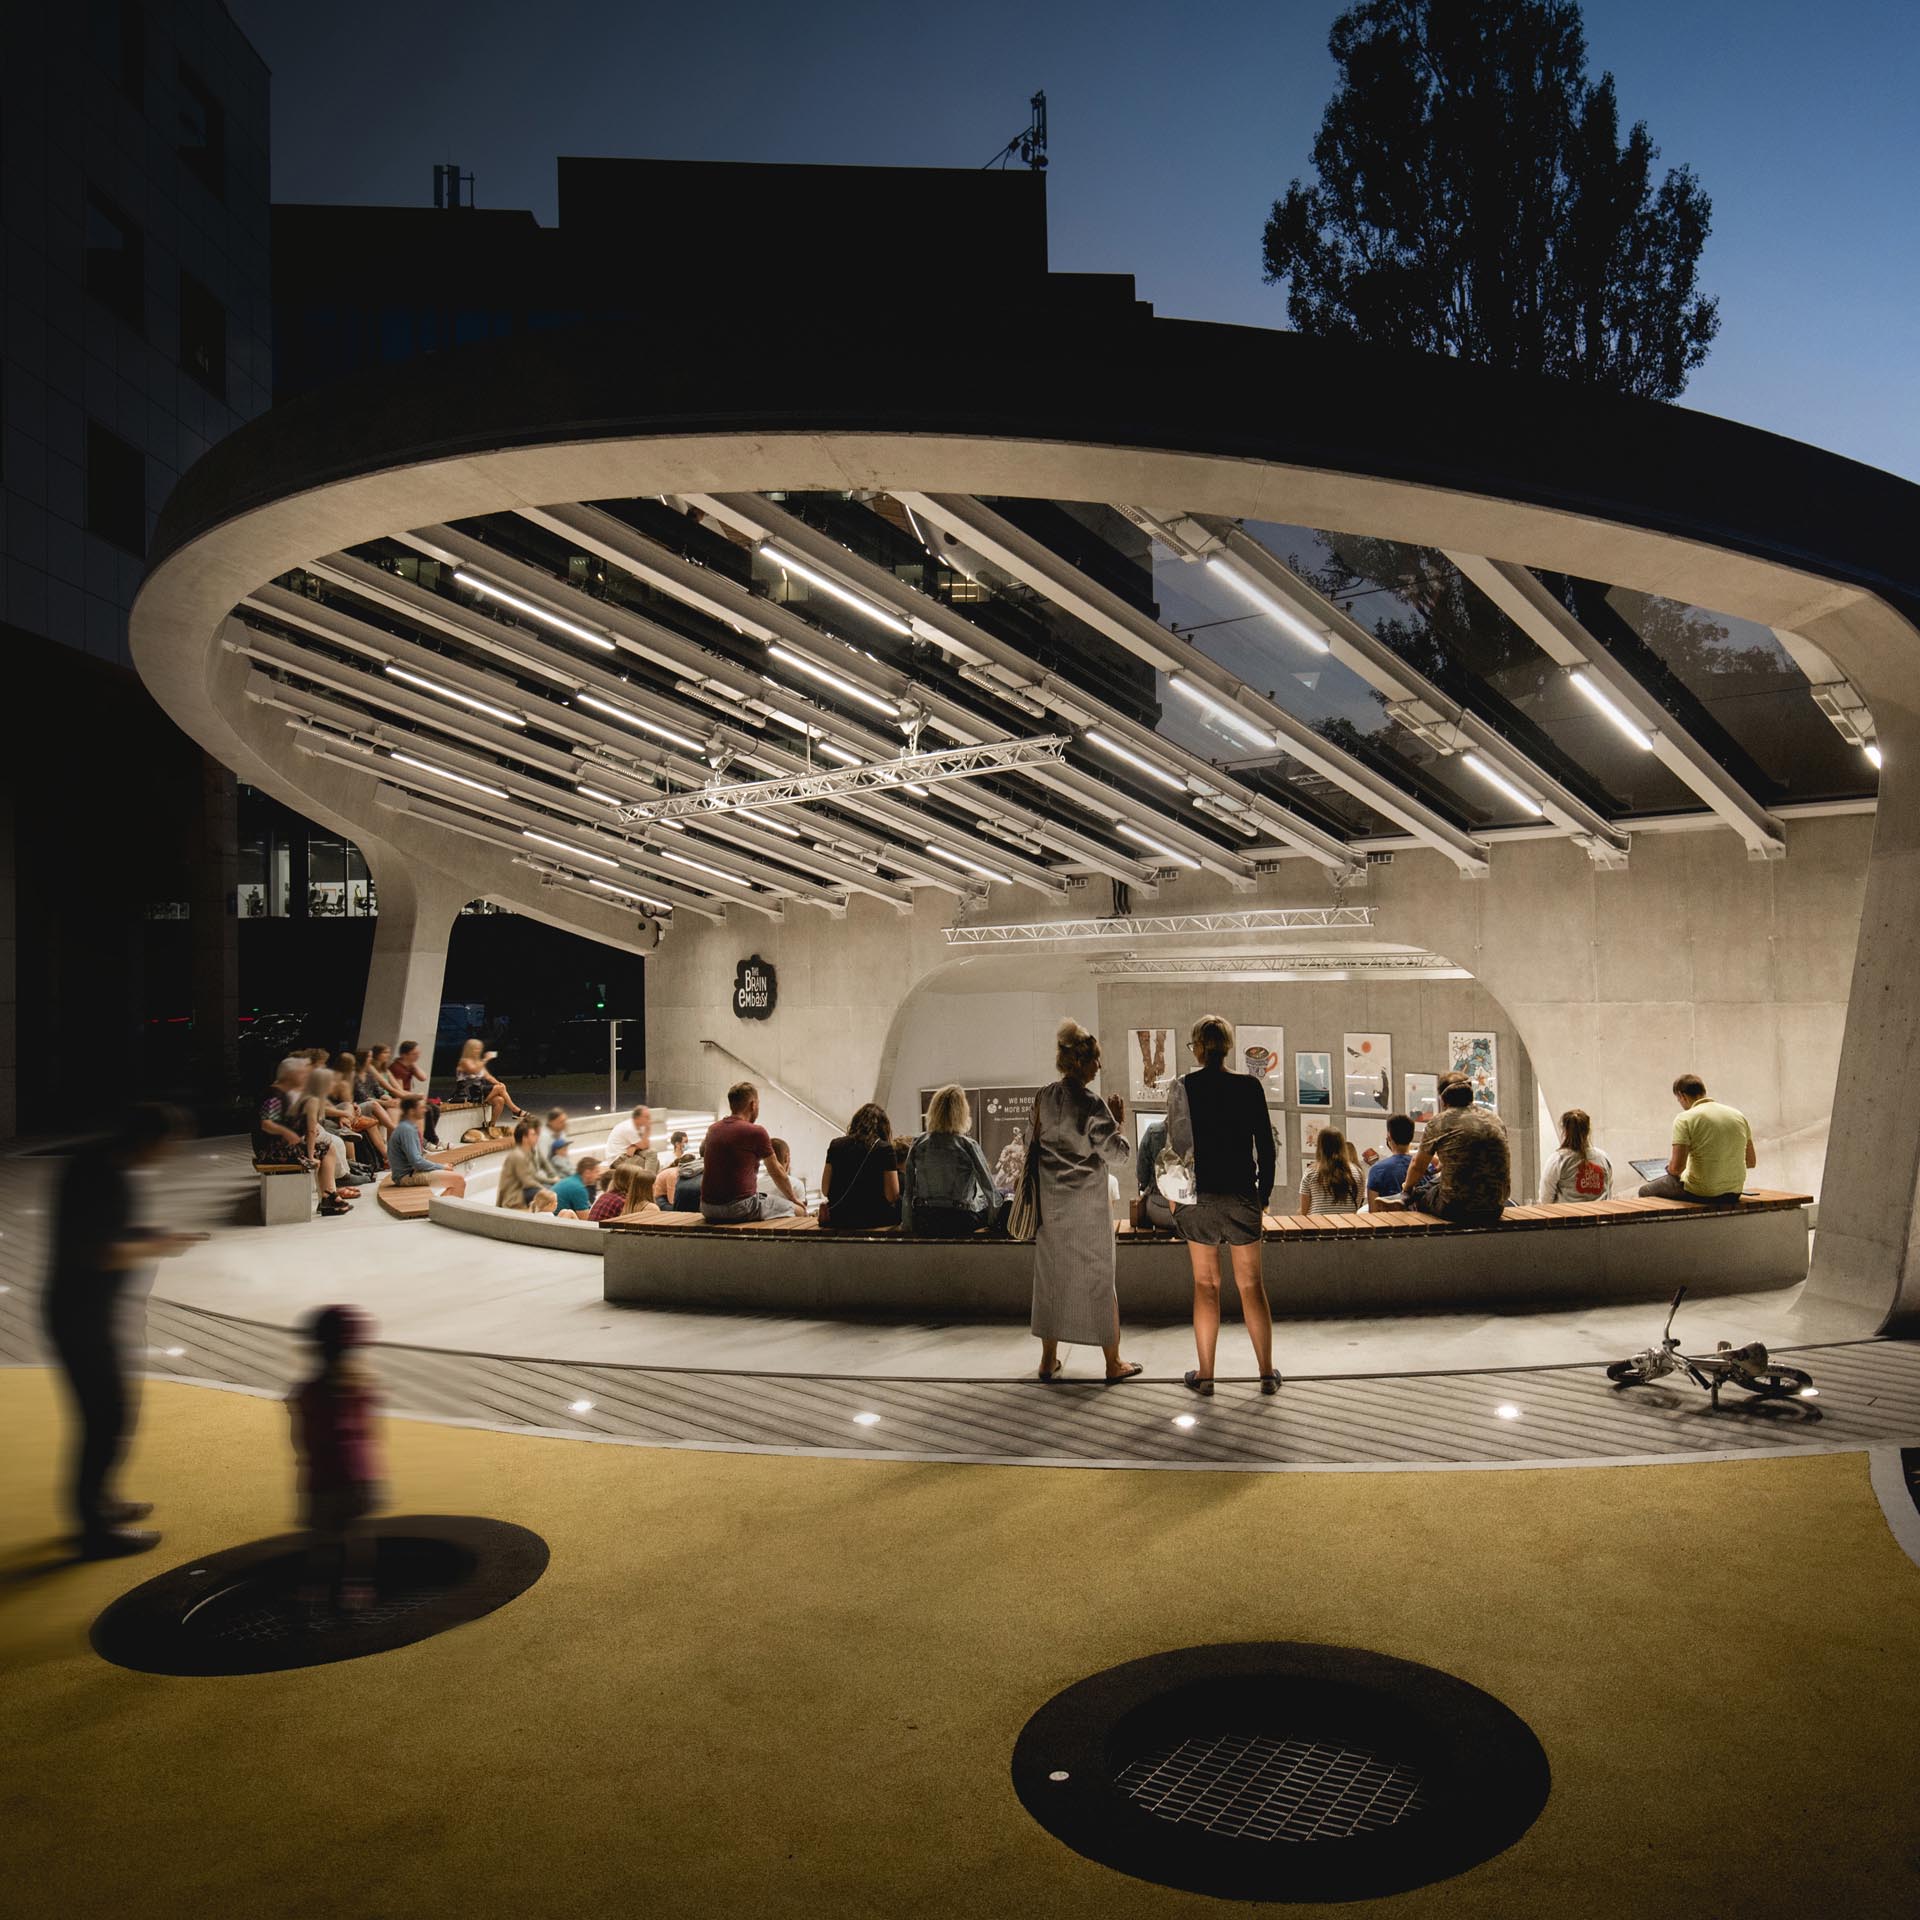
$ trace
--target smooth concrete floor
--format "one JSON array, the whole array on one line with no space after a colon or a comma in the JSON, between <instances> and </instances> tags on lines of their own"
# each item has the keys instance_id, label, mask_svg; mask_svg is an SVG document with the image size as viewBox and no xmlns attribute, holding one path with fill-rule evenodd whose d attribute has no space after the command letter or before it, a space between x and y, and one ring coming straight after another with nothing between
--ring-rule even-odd
<instances>
[{"instance_id":1,"label":"smooth concrete floor","mask_svg":"<svg viewBox=\"0 0 1920 1920\"><path fill-rule=\"evenodd\" d=\"M1433 1665L1489 1690L1526 1719L1547 1750L1555 1784L1543 1815L1511 1849L1452 1881L1340 1910L1367 1920L1716 1920L1757 1913L1882 1920L1920 1910L1911 1792L1920 1768L1920 1579L1881 1519L1861 1456L1552 1471L1287 1475L1100 1473L662 1453L392 1421L382 1429L396 1512L484 1512L540 1531L553 1562L529 1592L485 1619L389 1655L296 1672L217 1681L152 1678L105 1665L87 1647L87 1623L111 1598L168 1567L287 1526L292 1502L286 1414L276 1402L182 1386L150 1385L126 1490L158 1501L166 1545L144 1561L50 1567L57 1392L43 1371L0 1373L0 1666L8 1676L0 1781L10 1916L430 1920L601 1916L1123 1920L1247 1911L1132 1880L1074 1855L1029 1820L1011 1790L1008 1755L1024 1721L1062 1686L1146 1652L1231 1639L1296 1639L1362 1646Z\"/></svg>"},{"instance_id":2,"label":"smooth concrete floor","mask_svg":"<svg viewBox=\"0 0 1920 1920\"><path fill-rule=\"evenodd\" d=\"M601 1296L601 1263L596 1254L521 1247L385 1215L368 1195L349 1216L280 1227L234 1226L160 1269L154 1293L162 1300L283 1327L341 1296L345 1276L389 1343L528 1358L647 1366L901 1378L1004 1378L1031 1370L1037 1348L1019 1323L900 1323L677 1312L608 1305ZM1430 1314L1280 1321L1276 1354L1283 1372L1304 1377L1585 1364L1621 1356L1657 1340L1665 1313L1656 1303L1641 1302L1555 1312ZM1801 1288L1703 1301L1684 1309L1680 1326L1691 1342L1762 1340L1778 1348L1871 1337L1873 1317L1823 1302L1801 1305ZM1155 1377L1177 1378L1194 1360L1189 1326L1129 1324L1123 1305L1123 1347ZM1220 1368L1225 1373L1252 1372L1251 1351L1235 1319L1223 1329Z\"/></svg>"}]
</instances>

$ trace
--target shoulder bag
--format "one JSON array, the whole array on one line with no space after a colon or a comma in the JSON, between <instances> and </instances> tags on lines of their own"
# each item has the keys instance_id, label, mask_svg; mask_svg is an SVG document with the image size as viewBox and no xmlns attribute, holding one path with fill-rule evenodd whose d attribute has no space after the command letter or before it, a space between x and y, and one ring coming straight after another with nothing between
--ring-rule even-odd
<instances>
[{"instance_id":1,"label":"shoulder bag","mask_svg":"<svg viewBox=\"0 0 1920 1920\"><path fill-rule=\"evenodd\" d=\"M1036 1099L1030 1120L1029 1137L1019 1186L1012 1203L1007 1229L1010 1240L1030 1242L1036 1238L1040 1220L1038 1180L1038 1103Z\"/></svg>"}]
</instances>

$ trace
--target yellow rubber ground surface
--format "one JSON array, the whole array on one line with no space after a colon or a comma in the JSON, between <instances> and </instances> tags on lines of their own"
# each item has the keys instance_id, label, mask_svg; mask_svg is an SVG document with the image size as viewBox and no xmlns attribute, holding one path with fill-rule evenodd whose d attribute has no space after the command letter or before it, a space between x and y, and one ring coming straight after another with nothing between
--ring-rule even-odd
<instances>
[{"instance_id":1,"label":"yellow rubber ground surface","mask_svg":"<svg viewBox=\"0 0 1920 1920\"><path fill-rule=\"evenodd\" d=\"M272 1402L191 1387L150 1386L127 1492L156 1500L169 1537L155 1556L48 1573L57 1401L49 1375L0 1373L0 1650L7 1911L13 1916L606 1916L1185 1915L1229 1906L1128 1880L1076 1857L1031 1823L1010 1790L1007 1757L1024 1720L1059 1687L1122 1659L1208 1640L1282 1637L1362 1645L1441 1667L1491 1691L1531 1722L1555 1769L1548 1808L1513 1850L1453 1881L1341 1912L1538 1920L1540 1916L1909 1915L1920 1910L1920 1580L1879 1517L1862 1455L1594 1470L1258 1475L929 1466L659 1452L393 1422L385 1428L397 1510L489 1512L544 1534L553 1565L529 1593L486 1619L390 1655L282 1675L206 1680L145 1677L98 1662L84 1637L92 1615L120 1591L191 1556L287 1527L291 1498L284 1409Z\"/></svg>"}]
</instances>

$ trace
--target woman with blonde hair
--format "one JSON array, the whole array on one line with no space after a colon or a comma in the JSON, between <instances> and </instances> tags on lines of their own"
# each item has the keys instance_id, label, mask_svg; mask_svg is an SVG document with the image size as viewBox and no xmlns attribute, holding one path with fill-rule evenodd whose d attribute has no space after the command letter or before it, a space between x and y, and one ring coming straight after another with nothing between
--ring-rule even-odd
<instances>
[{"instance_id":1,"label":"woman with blonde hair","mask_svg":"<svg viewBox=\"0 0 1920 1920\"><path fill-rule=\"evenodd\" d=\"M608 1177L606 1188L593 1202L586 1215L589 1220L600 1222L643 1211L651 1204L651 1182L639 1164L624 1161L615 1165Z\"/></svg>"},{"instance_id":2,"label":"woman with blonde hair","mask_svg":"<svg viewBox=\"0 0 1920 1920\"><path fill-rule=\"evenodd\" d=\"M1105 1355L1105 1379L1109 1384L1137 1376L1143 1368L1122 1358L1114 1277L1115 1237L1108 1196L1110 1171L1129 1164L1133 1149L1119 1130L1125 1119L1125 1101L1117 1093L1102 1101L1088 1085L1100 1073L1099 1041L1075 1020L1062 1020L1056 1034L1056 1067L1062 1077L1040 1091L1033 1108L1030 1154L1036 1165L1039 1223L1036 1239L1031 1330L1043 1343L1039 1379L1051 1383L1062 1371L1057 1349L1061 1342L1099 1346Z\"/></svg>"},{"instance_id":3,"label":"woman with blonde hair","mask_svg":"<svg viewBox=\"0 0 1920 1920\"><path fill-rule=\"evenodd\" d=\"M1318 1133L1313 1158L1303 1178L1299 1198L1299 1212L1304 1215L1360 1212L1365 1191L1353 1149L1339 1130L1327 1126Z\"/></svg>"},{"instance_id":4,"label":"woman with blonde hair","mask_svg":"<svg viewBox=\"0 0 1920 1920\"><path fill-rule=\"evenodd\" d=\"M1192 1168L1192 1199L1173 1208L1174 1229L1188 1245L1194 1285L1194 1328L1198 1366L1184 1375L1184 1385L1202 1396L1212 1396L1220 1317L1220 1248L1225 1247L1255 1355L1262 1394L1276 1393L1281 1382L1272 1359L1272 1317L1262 1266L1264 1212L1276 1171L1275 1137L1261 1081L1226 1067L1237 1047L1233 1026L1221 1016L1208 1014L1193 1023L1188 1041L1196 1069L1174 1080L1168 1092L1168 1146Z\"/></svg>"},{"instance_id":5,"label":"woman with blonde hair","mask_svg":"<svg viewBox=\"0 0 1920 1920\"><path fill-rule=\"evenodd\" d=\"M1611 1160L1604 1151L1591 1145L1592 1118L1583 1110L1575 1108L1562 1113L1560 1147L1542 1169L1538 1198L1539 1205L1601 1200L1611 1198L1613 1179Z\"/></svg>"},{"instance_id":6,"label":"woman with blonde hair","mask_svg":"<svg viewBox=\"0 0 1920 1920\"><path fill-rule=\"evenodd\" d=\"M485 1050L481 1038L471 1036L463 1045L455 1069L453 1100L455 1104L484 1104L488 1111L486 1124L490 1128L499 1128L503 1115L510 1113L517 1120L526 1115L513 1101L508 1088L490 1071L489 1064L497 1055Z\"/></svg>"},{"instance_id":7,"label":"woman with blonde hair","mask_svg":"<svg viewBox=\"0 0 1920 1920\"><path fill-rule=\"evenodd\" d=\"M909 1149L902 1173L902 1228L905 1233L932 1237L963 1237L999 1224L1002 1209L984 1153L971 1133L972 1117L965 1091L956 1083L941 1087L929 1101L925 1133Z\"/></svg>"}]
</instances>

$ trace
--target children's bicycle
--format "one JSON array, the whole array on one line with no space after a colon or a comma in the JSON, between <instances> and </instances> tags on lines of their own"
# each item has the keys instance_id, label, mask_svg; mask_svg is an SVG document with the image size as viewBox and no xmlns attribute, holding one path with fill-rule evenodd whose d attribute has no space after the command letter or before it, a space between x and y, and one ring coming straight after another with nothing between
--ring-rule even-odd
<instances>
[{"instance_id":1,"label":"children's bicycle","mask_svg":"<svg viewBox=\"0 0 1920 1920\"><path fill-rule=\"evenodd\" d=\"M1679 1340L1670 1333L1674 1318L1687 1290L1684 1286L1674 1293L1660 1347L1646 1349L1635 1357L1608 1364L1606 1377L1618 1387L1643 1385L1680 1371L1709 1393L1713 1407L1718 1408L1721 1388L1731 1385L1766 1399L1810 1399L1818 1396L1810 1374L1800 1369L1771 1362L1765 1345L1757 1341L1736 1349L1723 1340L1712 1354L1686 1355L1679 1352Z\"/></svg>"}]
</instances>

